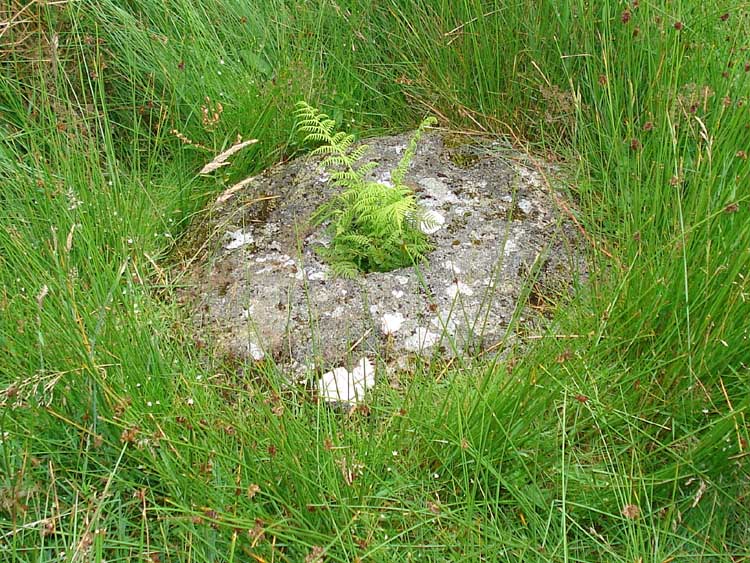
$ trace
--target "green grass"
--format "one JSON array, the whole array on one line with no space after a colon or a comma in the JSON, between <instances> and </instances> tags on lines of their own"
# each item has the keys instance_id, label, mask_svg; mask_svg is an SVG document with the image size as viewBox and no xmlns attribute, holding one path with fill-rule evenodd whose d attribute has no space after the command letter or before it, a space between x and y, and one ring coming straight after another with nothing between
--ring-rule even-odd
<instances>
[{"instance_id":1,"label":"green grass","mask_svg":"<svg viewBox=\"0 0 750 563\"><path fill-rule=\"evenodd\" d=\"M6 561L313 561L322 548L326 561L739 561L750 556L748 443L750 278L750 113L750 4L725 1L656 3L444 0L326 1L134 0L32 4L4 35L0 47L0 440L0 552ZM304 390L289 390L271 365L243 377L194 343L174 300L168 254L194 214L229 183L302 151L293 129L295 102L309 100L360 136L411 129L430 113L447 126L507 136L536 155L559 158L571 180L566 203L586 233L590 278L556 315L555 333L520 348L502 365L466 359L452 367L426 365L402 376L401 389L377 388L364 410L345 417L313 402ZM207 180L196 171L239 135L261 140L237 156L227 173Z\"/></svg>"}]
</instances>

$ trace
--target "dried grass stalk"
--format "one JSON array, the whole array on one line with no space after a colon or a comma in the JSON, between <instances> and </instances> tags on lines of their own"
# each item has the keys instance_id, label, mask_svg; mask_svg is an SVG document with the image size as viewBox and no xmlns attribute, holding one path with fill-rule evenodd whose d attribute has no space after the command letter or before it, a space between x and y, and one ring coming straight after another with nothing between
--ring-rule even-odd
<instances>
[{"instance_id":1,"label":"dried grass stalk","mask_svg":"<svg viewBox=\"0 0 750 563\"><path fill-rule=\"evenodd\" d=\"M210 173L221 167L228 165L227 159L231 156L247 146L258 142L258 139L250 139L233 145L229 148L215 157L212 161L207 164L200 170L199 175L205 175Z\"/></svg>"}]
</instances>

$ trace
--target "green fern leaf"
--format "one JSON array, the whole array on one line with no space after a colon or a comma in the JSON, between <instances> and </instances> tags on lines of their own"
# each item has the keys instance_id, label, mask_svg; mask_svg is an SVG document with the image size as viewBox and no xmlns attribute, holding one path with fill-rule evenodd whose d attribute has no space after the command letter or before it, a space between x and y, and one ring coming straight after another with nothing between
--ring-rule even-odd
<instances>
[{"instance_id":1,"label":"green fern leaf","mask_svg":"<svg viewBox=\"0 0 750 563\"><path fill-rule=\"evenodd\" d=\"M329 116L304 102L299 102L295 112L297 119L297 130L305 134L305 142L321 143L311 154L324 157L321 164L330 175L332 184L342 188L342 192L318 208L311 217L311 222L316 225L327 223L332 239L330 246L317 249L321 257L330 262L333 273L345 277L353 277L362 272L388 270L412 265L415 261L423 259L431 247L427 238L419 229L420 219L423 215L412 190L403 184L406 172L416 152L417 144L424 128L434 123L433 119L425 120L412 138L397 167L391 173L393 187L364 179L378 167L376 162L360 163L369 148L365 145L354 146L354 136L345 132L334 132L335 122Z\"/></svg>"}]
</instances>

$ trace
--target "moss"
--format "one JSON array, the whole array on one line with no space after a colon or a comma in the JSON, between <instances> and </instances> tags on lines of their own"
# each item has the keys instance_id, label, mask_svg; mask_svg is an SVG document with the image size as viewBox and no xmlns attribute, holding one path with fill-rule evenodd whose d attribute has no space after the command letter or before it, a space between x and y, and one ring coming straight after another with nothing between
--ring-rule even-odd
<instances>
[{"instance_id":1,"label":"moss","mask_svg":"<svg viewBox=\"0 0 750 563\"><path fill-rule=\"evenodd\" d=\"M449 158L453 164L461 168L466 169L471 167L479 161L480 157L474 153L467 150L459 150L452 152L449 156Z\"/></svg>"},{"instance_id":2,"label":"moss","mask_svg":"<svg viewBox=\"0 0 750 563\"><path fill-rule=\"evenodd\" d=\"M454 132L448 132L443 134L441 138L443 145L446 149L456 149L467 145L473 143L473 138L471 135L461 134Z\"/></svg>"},{"instance_id":3,"label":"moss","mask_svg":"<svg viewBox=\"0 0 750 563\"><path fill-rule=\"evenodd\" d=\"M460 168L466 169L471 167L479 161L480 157L474 148L477 143L477 139L471 135L448 132L442 136L442 143L448 154L449 160L456 166Z\"/></svg>"}]
</instances>

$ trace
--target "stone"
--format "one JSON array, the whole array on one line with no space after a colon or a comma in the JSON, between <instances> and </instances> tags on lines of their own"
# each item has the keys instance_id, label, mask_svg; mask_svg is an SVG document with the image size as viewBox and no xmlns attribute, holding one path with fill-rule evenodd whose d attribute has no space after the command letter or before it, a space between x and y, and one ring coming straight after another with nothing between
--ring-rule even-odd
<instances>
[{"instance_id":1,"label":"stone","mask_svg":"<svg viewBox=\"0 0 750 563\"><path fill-rule=\"evenodd\" d=\"M318 392L331 398L337 384L357 395L351 372L346 367L354 358L387 362L415 356L441 357L499 351L514 338L510 324L518 307L523 307L526 326L540 326L546 312L573 290L577 278L584 274L574 229L561 216L549 187L529 158L496 141L475 140L460 147L465 166L459 166L439 132L425 133L406 178L428 213L423 229L435 245L426 263L385 273L371 273L352 280L334 277L314 249L331 243L324 227L312 228L308 220L317 207L337 192L316 158L303 157L272 168L223 193L187 233L179 253L187 258L180 298L190 314L198 336L220 352L247 362L272 360L282 367L314 368L326 374ZM363 160L379 162L371 178L387 183L411 136L407 134L367 140L370 150ZM518 303L523 295L534 295L533 302ZM552 166L545 164L544 174L555 172Z\"/></svg>"},{"instance_id":2,"label":"stone","mask_svg":"<svg viewBox=\"0 0 750 563\"><path fill-rule=\"evenodd\" d=\"M346 367L337 367L330 371L323 374L318 384L319 397L329 403L340 405L351 405L362 401L365 397L366 392L375 385L375 369L368 358L361 358L350 372Z\"/></svg>"}]
</instances>

